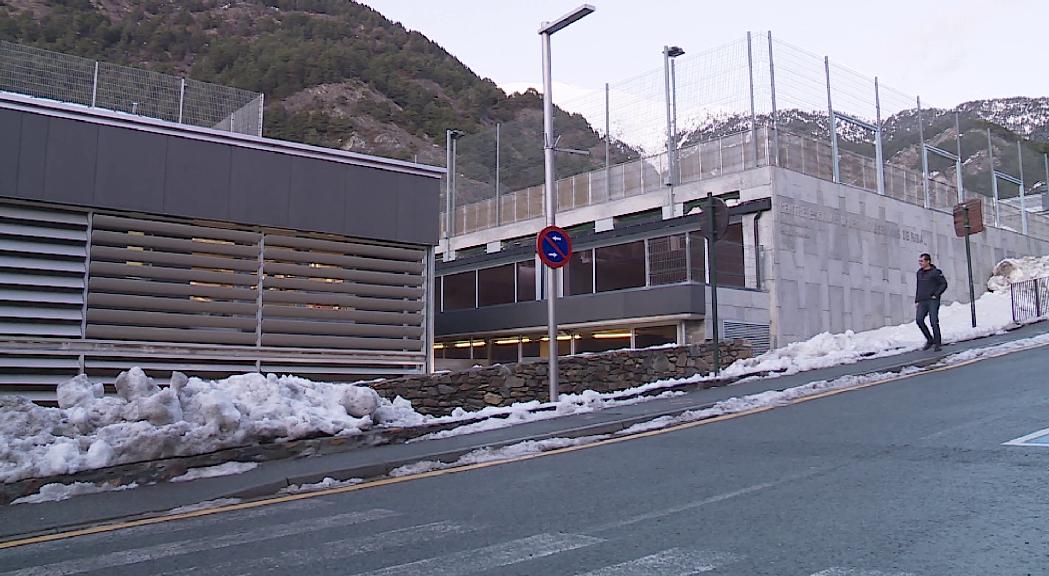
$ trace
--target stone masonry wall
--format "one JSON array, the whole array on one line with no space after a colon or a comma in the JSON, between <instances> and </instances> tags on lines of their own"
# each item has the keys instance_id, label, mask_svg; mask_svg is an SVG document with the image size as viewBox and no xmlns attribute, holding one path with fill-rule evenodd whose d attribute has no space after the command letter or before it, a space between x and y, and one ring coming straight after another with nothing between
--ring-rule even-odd
<instances>
[{"instance_id":1,"label":"stone masonry wall","mask_svg":"<svg viewBox=\"0 0 1049 576\"><path fill-rule=\"evenodd\" d=\"M548 399L547 361L542 361L481 367L468 370L398 378L375 382L370 385L383 397L391 399L399 395L409 401L418 412L435 415L448 415L456 408L475 410L490 406L507 406L516 402ZM713 344L706 343L686 346L619 351L563 357L559 361L559 393L579 393L588 389L600 392L623 390L662 379L683 378L711 371L713 362ZM721 365L727 366L736 360L752 356L749 345L741 339L721 343Z\"/></svg>"}]
</instances>

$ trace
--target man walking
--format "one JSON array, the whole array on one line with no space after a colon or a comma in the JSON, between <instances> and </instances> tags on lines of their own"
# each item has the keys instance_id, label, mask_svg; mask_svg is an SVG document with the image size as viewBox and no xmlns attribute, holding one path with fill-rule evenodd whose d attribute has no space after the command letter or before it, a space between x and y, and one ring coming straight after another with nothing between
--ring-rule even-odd
<instances>
[{"instance_id":1,"label":"man walking","mask_svg":"<svg viewBox=\"0 0 1049 576\"><path fill-rule=\"evenodd\" d=\"M933 265L929 254L924 253L919 256L920 267L917 273L917 280L915 301L916 305L916 322L927 340L923 350L934 348L936 352L941 350L941 334L938 316L941 296L946 291L948 283L941 271ZM925 316L929 317L932 330L931 334L925 323Z\"/></svg>"}]
</instances>

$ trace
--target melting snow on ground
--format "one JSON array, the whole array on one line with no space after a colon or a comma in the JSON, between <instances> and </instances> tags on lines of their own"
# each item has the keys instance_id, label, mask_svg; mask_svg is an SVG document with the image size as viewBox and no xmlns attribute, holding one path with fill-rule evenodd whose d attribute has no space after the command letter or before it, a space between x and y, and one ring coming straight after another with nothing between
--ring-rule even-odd
<instances>
[{"instance_id":1,"label":"melting snow on ground","mask_svg":"<svg viewBox=\"0 0 1049 576\"><path fill-rule=\"evenodd\" d=\"M418 414L405 399L384 400L366 386L315 382L292 376L246 374L212 382L175 373L167 387L162 387L136 367L116 378L117 396L103 396L102 386L81 376L58 386L58 408L42 408L21 397L0 397L0 482L8 483L28 478L53 476L126 463L213 452L224 448L326 435L354 435L376 426L408 427L503 415L430 436L439 437L513 425L518 423L648 400L636 397L637 393L712 378L708 375L682 380L656 382L637 389L602 395L591 391L565 396L551 410L535 412L541 403L533 402L469 413L459 410L449 417L437 418ZM860 333L824 334L728 366L723 376L740 377L770 373L785 374L855 362L865 358L895 354L919 348L924 340L912 322ZM1049 275L1049 257L1002 261L988 285L991 290L976 301L980 327L970 328L968 304L944 306L940 313L945 342L998 333L1012 323L1008 282Z\"/></svg>"},{"instance_id":2,"label":"melting snow on ground","mask_svg":"<svg viewBox=\"0 0 1049 576\"><path fill-rule=\"evenodd\" d=\"M172 482L182 482L205 478L210 478L240 474L254 469L258 467L258 463L248 462L228 462L223 464L214 466L190 469L185 473L170 480Z\"/></svg>"},{"instance_id":3,"label":"melting snow on ground","mask_svg":"<svg viewBox=\"0 0 1049 576\"><path fill-rule=\"evenodd\" d=\"M12 504L30 504L59 501L86 494L94 494L103 492L122 491L137 488L139 484L133 483L122 485L98 484L78 482L70 484L53 483L44 485L34 494L13 500Z\"/></svg>"}]
</instances>

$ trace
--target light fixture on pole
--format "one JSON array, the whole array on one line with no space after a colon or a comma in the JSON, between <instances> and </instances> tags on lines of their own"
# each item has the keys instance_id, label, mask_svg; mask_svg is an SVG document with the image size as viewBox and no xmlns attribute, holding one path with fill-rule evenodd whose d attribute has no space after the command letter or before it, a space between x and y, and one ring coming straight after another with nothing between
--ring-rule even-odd
<instances>
[{"instance_id":1,"label":"light fixture on pole","mask_svg":"<svg viewBox=\"0 0 1049 576\"><path fill-rule=\"evenodd\" d=\"M667 119L667 140L668 174L664 184L671 187L676 186L679 182L679 176L677 168L677 133L676 118L677 114L676 99L676 80L674 72L674 59L684 54L684 50L677 46L664 46L663 50L664 60L665 84ZM673 206L673 190L670 191L671 206Z\"/></svg>"},{"instance_id":2,"label":"light fixture on pole","mask_svg":"<svg viewBox=\"0 0 1049 576\"><path fill-rule=\"evenodd\" d=\"M556 141L554 136L553 119L551 56L550 36L595 11L595 6L584 4L552 22L543 22L537 33L541 36L543 65L544 123L544 151L545 177L544 204L547 227L555 226L555 216L556 204L554 192L555 180L555 161L554 156ZM548 365L550 402L556 401L558 394L558 373L557 328L555 306L557 295L557 276L554 269L547 267L545 271L546 275L546 292L548 316Z\"/></svg>"}]
</instances>

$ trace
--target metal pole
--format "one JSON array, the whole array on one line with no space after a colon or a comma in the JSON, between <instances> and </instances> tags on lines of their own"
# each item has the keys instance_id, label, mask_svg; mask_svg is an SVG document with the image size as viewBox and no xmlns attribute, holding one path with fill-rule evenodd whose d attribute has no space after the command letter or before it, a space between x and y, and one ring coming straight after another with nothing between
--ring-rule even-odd
<instances>
[{"instance_id":1,"label":"metal pole","mask_svg":"<svg viewBox=\"0 0 1049 576\"><path fill-rule=\"evenodd\" d=\"M770 73L771 101L772 113L771 122L773 130L773 146L775 153L775 165L779 166L779 145L777 119L778 121L777 110L775 76L775 70L773 58L773 42L771 32L768 32L769 59Z\"/></svg>"},{"instance_id":2,"label":"metal pole","mask_svg":"<svg viewBox=\"0 0 1049 576\"><path fill-rule=\"evenodd\" d=\"M1000 225L999 192L997 182L997 177L994 165L993 147L990 128L987 128L986 133L987 133L989 160L991 169L994 219L994 225L999 228Z\"/></svg>"},{"instance_id":3,"label":"metal pole","mask_svg":"<svg viewBox=\"0 0 1049 576\"><path fill-rule=\"evenodd\" d=\"M840 182L840 177L838 157L838 147L836 131L836 117L833 109L831 93L829 58L825 56L825 69L830 133L831 141L832 165L832 181L836 183Z\"/></svg>"},{"instance_id":4,"label":"metal pole","mask_svg":"<svg viewBox=\"0 0 1049 576\"><path fill-rule=\"evenodd\" d=\"M500 178L500 133L501 123L496 123L496 130L495 163L495 171L496 213L496 224L501 225L501 201Z\"/></svg>"},{"instance_id":5,"label":"metal pole","mask_svg":"<svg viewBox=\"0 0 1049 576\"><path fill-rule=\"evenodd\" d=\"M956 173L958 202L960 203L964 201L963 179L962 166L962 144L960 126L959 114L956 110L955 116L956 132L956 152L957 156L956 165Z\"/></svg>"},{"instance_id":6,"label":"metal pole","mask_svg":"<svg viewBox=\"0 0 1049 576\"><path fill-rule=\"evenodd\" d=\"M920 143L922 167L922 187L924 199L924 208L931 208L931 203L928 182L929 176L927 151L925 147L923 122L920 96L917 99L917 106L918 126Z\"/></svg>"},{"instance_id":7,"label":"metal pole","mask_svg":"<svg viewBox=\"0 0 1049 576\"><path fill-rule=\"evenodd\" d=\"M436 303L434 298L436 281L434 276L435 270L435 248L431 246L426 250L426 292L427 296L426 305L426 331L424 343L426 347L426 373L433 373L435 369L434 344L434 330Z\"/></svg>"},{"instance_id":8,"label":"metal pole","mask_svg":"<svg viewBox=\"0 0 1049 576\"><path fill-rule=\"evenodd\" d=\"M1022 147L1020 140L1017 141L1018 161L1018 177L1020 182L1019 187L1021 218L1021 229L1023 234L1028 234L1028 222L1025 199L1025 187L1023 175Z\"/></svg>"},{"instance_id":9,"label":"metal pole","mask_svg":"<svg viewBox=\"0 0 1049 576\"><path fill-rule=\"evenodd\" d=\"M453 130L446 130L446 175L445 179L446 189L446 207L445 238L449 240L452 235L453 231L454 216L453 212L454 208L453 187L454 173L452 147L453 137ZM446 260L450 246L446 241L445 254Z\"/></svg>"},{"instance_id":10,"label":"metal pole","mask_svg":"<svg viewBox=\"0 0 1049 576\"><path fill-rule=\"evenodd\" d=\"M91 103L92 108L96 107L97 97L98 80L99 70L99 62L95 60L94 66L93 81Z\"/></svg>"},{"instance_id":11,"label":"metal pole","mask_svg":"<svg viewBox=\"0 0 1049 576\"><path fill-rule=\"evenodd\" d=\"M964 225L966 233L965 239L968 273L970 299L971 319L971 324L974 329L977 326L975 300L975 296L972 273L972 264L970 240L971 225L969 215L969 207L963 204L964 216Z\"/></svg>"},{"instance_id":12,"label":"metal pole","mask_svg":"<svg viewBox=\"0 0 1049 576\"><path fill-rule=\"evenodd\" d=\"M186 82L185 78L181 78L180 87L179 105L178 122L179 124L183 123L184 103L184 99L186 86Z\"/></svg>"},{"instance_id":13,"label":"metal pole","mask_svg":"<svg viewBox=\"0 0 1049 576\"><path fill-rule=\"evenodd\" d=\"M880 102L880 97L879 82L877 76L874 78L876 111L876 131L875 136L876 154L877 170L876 174L877 188L877 192L881 195L885 195L884 167L882 141L882 124Z\"/></svg>"},{"instance_id":14,"label":"metal pole","mask_svg":"<svg viewBox=\"0 0 1049 576\"><path fill-rule=\"evenodd\" d=\"M671 187L669 194L669 200L671 207L673 204L673 187L676 183L674 178L675 172L673 152L674 140L671 95L670 65L669 46L664 46L663 52L664 58L665 93L666 115L666 130L667 134L666 143L666 147L668 159L668 174L666 180L666 185Z\"/></svg>"},{"instance_id":15,"label":"metal pole","mask_svg":"<svg viewBox=\"0 0 1049 576\"><path fill-rule=\"evenodd\" d=\"M750 112L751 130L755 166L757 166L758 150L755 102L754 73L752 49L752 39L751 32L747 31L747 47L749 83ZM743 167L746 168L745 161Z\"/></svg>"},{"instance_id":16,"label":"metal pole","mask_svg":"<svg viewBox=\"0 0 1049 576\"><path fill-rule=\"evenodd\" d=\"M610 91L609 84L605 82L605 172L605 190L606 188L605 199L608 200L611 198L610 193L610 179L611 177L610 168Z\"/></svg>"},{"instance_id":17,"label":"metal pole","mask_svg":"<svg viewBox=\"0 0 1049 576\"><path fill-rule=\"evenodd\" d=\"M677 126L677 112L676 89L676 67L675 58L671 58L670 63L672 119L673 147L674 184L679 186L680 182L679 151L679 134Z\"/></svg>"},{"instance_id":18,"label":"metal pole","mask_svg":"<svg viewBox=\"0 0 1049 576\"><path fill-rule=\"evenodd\" d=\"M544 143L545 183L544 206L547 226L554 226L556 221L555 215L556 205L554 193L555 178L554 132L553 119L551 55L550 33L541 33L543 58L544 108ZM552 403L558 400L558 354L556 312L557 286L557 275L554 269L545 267L548 326L548 354L549 398Z\"/></svg>"},{"instance_id":19,"label":"metal pole","mask_svg":"<svg viewBox=\"0 0 1049 576\"><path fill-rule=\"evenodd\" d=\"M709 273L711 296L711 310L712 328L714 371L715 375L720 373L720 355L718 319L717 281L715 224L713 194L708 191L707 198L707 219L708 233L704 236L706 237L709 267Z\"/></svg>"}]
</instances>

